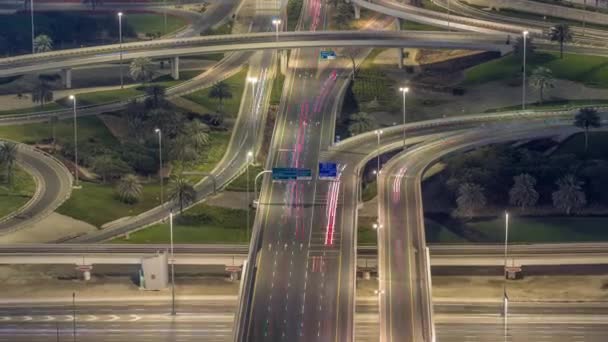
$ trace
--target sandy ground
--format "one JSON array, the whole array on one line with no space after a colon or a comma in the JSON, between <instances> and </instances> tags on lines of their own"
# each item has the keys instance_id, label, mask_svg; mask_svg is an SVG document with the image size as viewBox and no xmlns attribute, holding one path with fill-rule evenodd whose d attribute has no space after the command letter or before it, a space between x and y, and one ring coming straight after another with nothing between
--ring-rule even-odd
<instances>
[{"instance_id":1,"label":"sandy ground","mask_svg":"<svg viewBox=\"0 0 608 342\"><path fill-rule=\"evenodd\" d=\"M0 236L0 243L6 244L11 243L39 243L54 242L67 237L73 237L96 229L95 227L85 222L81 221L56 213L52 213L48 216L30 226L7 235Z\"/></svg>"},{"instance_id":2,"label":"sandy ground","mask_svg":"<svg viewBox=\"0 0 608 342\"><path fill-rule=\"evenodd\" d=\"M78 274L72 266L0 266L0 279L1 287L0 302L10 300L45 298L71 298L72 292L77 292L79 299L108 298L112 297L123 298L144 298L165 297L170 294L169 290L157 291L141 291L130 276L135 270L119 269L113 272L110 266L104 266L104 275L94 273L102 268L94 266L92 279L88 282L78 279ZM608 275L594 275L560 276L551 276L530 276L523 279L508 282L508 293L511 301L608 301ZM435 300L450 301L499 301L502 297L502 276L433 276L433 296ZM197 296L216 295L237 296L239 282L232 282L213 271L214 276L207 276L191 268L187 271L177 270L176 287L179 296ZM357 295L361 297L374 296L374 292L377 288L377 279L366 280L358 279L357 284ZM106 275L115 273L118 275Z\"/></svg>"}]
</instances>

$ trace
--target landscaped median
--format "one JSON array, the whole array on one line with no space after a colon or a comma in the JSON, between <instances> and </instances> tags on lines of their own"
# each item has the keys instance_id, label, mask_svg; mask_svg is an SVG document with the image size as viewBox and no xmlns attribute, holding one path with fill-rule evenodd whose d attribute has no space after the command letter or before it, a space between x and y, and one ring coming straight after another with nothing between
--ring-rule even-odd
<instances>
[{"instance_id":1,"label":"landscaped median","mask_svg":"<svg viewBox=\"0 0 608 342\"><path fill-rule=\"evenodd\" d=\"M4 163L0 163L0 222L5 217L18 210L30 201L30 200L36 191L36 183L33 177L28 173L19 165L14 165L10 168Z\"/></svg>"},{"instance_id":2,"label":"landscaped median","mask_svg":"<svg viewBox=\"0 0 608 342\"><path fill-rule=\"evenodd\" d=\"M248 243L250 232L246 228L247 217L246 210L225 208L202 204L198 204L187 210L181 215L176 216L174 220L174 242L177 243ZM118 238L112 241L116 243L167 243L170 239L168 222L151 226L139 231L129 234L128 240L124 237ZM251 217L253 218L255 214L252 210Z\"/></svg>"}]
</instances>

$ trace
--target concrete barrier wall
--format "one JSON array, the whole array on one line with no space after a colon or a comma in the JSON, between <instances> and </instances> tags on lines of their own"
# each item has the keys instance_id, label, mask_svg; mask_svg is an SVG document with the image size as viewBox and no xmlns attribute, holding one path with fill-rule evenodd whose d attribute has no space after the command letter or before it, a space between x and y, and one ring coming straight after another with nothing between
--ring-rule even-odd
<instances>
[{"instance_id":1,"label":"concrete barrier wall","mask_svg":"<svg viewBox=\"0 0 608 342\"><path fill-rule=\"evenodd\" d=\"M510 9L554 17L563 18L582 22L584 18L590 23L605 25L608 24L608 15L590 11L594 8L592 6L588 6L589 10L586 11L567 7L566 6L554 5L527 0L465 0L463 1L471 5L488 7L496 10L505 9ZM593 5L594 1L589 1L589 5Z\"/></svg>"}]
</instances>

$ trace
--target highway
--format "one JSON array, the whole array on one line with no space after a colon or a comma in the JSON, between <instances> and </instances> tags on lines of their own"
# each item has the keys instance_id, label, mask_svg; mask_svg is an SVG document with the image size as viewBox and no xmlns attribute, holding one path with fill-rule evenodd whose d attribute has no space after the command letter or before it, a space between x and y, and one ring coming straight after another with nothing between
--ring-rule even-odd
<instances>
[{"instance_id":1,"label":"highway","mask_svg":"<svg viewBox=\"0 0 608 342\"><path fill-rule=\"evenodd\" d=\"M421 190L421 182L424 171L435 161L444 156L459 150L500 142L551 136L567 133L573 133L577 130L570 125L549 124L541 121L518 126L517 124L474 129L460 134L448 134L441 138L424 143L404 152L390 160L382 169L379 181L379 238L378 242L379 254L380 312L381 318L380 341L424 340L430 341L433 334L430 286L430 261L427 257ZM409 328L402 329L403 322L407 322Z\"/></svg>"},{"instance_id":2,"label":"highway","mask_svg":"<svg viewBox=\"0 0 608 342\"><path fill-rule=\"evenodd\" d=\"M76 297L76 328L77 340L91 342L104 341L198 341L227 342L231 340L231 332L236 304L235 298L196 300L183 301L178 297L176 318L169 315L169 300L161 300L145 302L139 301L82 302ZM522 303L513 305L510 319L514 322L508 326L508 341L563 341L600 342L608 333L608 309L605 303ZM0 311L0 341L39 342L55 341L59 330L59 341L72 340L74 309L69 301L64 303L33 305L29 303L3 305ZM470 305L463 302L448 303L440 302L435 304L435 310L438 314L438 341L458 342L471 341L504 341L502 320L497 314L500 305L492 303ZM367 300L357 304L356 325L356 342L377 342L377 306ZM561 323L565 318L570 318L571 322Z\"/></svg>"},{"instance_id":3,"label":"highway","mask_svg":"<svg viewBox=\"0 0 608 342\"><path fill-rule=\"evenodd\" d=\"M72 190L72 176L68 169L58 160L40 150L24 144L18 144L17 163L35 178L36 184L36 190L31 200L21 208L11 214L0 219L0 235L4 235L16 230L27 226L41 219L53 211L69 198Z\"/></svg>"},{"instance_id":4,"label":"highway","mask_svg":"<svg viewBox=\"0 0 608 342\"><path fill-rule=\"evenodd\" d=\"M390 31L301 31L297 32L281 32L277 41L275 33L256 33L207 36L188 38L164 39L145 42L126 43L121 46L117 44L75 49L69 49L0 59L0 78L21 74L119 61L121 49L124 62L138 57L165 58L223 52L240 51L251 51L267 49L279 49L357 46L370 47L408 47L502 51L506 52L511 50L511 46L507 45L507 36L502 34L463 33L455 32Z\"/></svg>"}]
</instances>

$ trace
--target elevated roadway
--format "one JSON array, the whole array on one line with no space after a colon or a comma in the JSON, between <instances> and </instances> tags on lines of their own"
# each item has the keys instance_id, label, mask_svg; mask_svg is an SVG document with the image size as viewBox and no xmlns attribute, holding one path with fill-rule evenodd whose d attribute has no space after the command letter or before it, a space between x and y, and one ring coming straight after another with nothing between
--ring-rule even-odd
<instances>
[{"instance_id":1,"label":"elevated roadway","mask_svg":"<svg viewBox=\"0 0 608 342\"><path fill-rule=\"evenodd\" d=\"M254 33L235 35L206 36L202 37L155 40L147 42L126 43L121 46L117 44L75 49L71 49L0 59L0 77L50 70L71 68L79 66L119 61L121 51L125 61L140 57L159 58L167 58L211 53L237 51L251 51L269 49L313 48L355 46L372 47L407 47L507 51L512 48L507 43L507 36L503 34L474 34L470 33L405 31L396 32L378 31L302 31L280 33L277 41L275 33Z\"/></svg>"}]
</instances>

